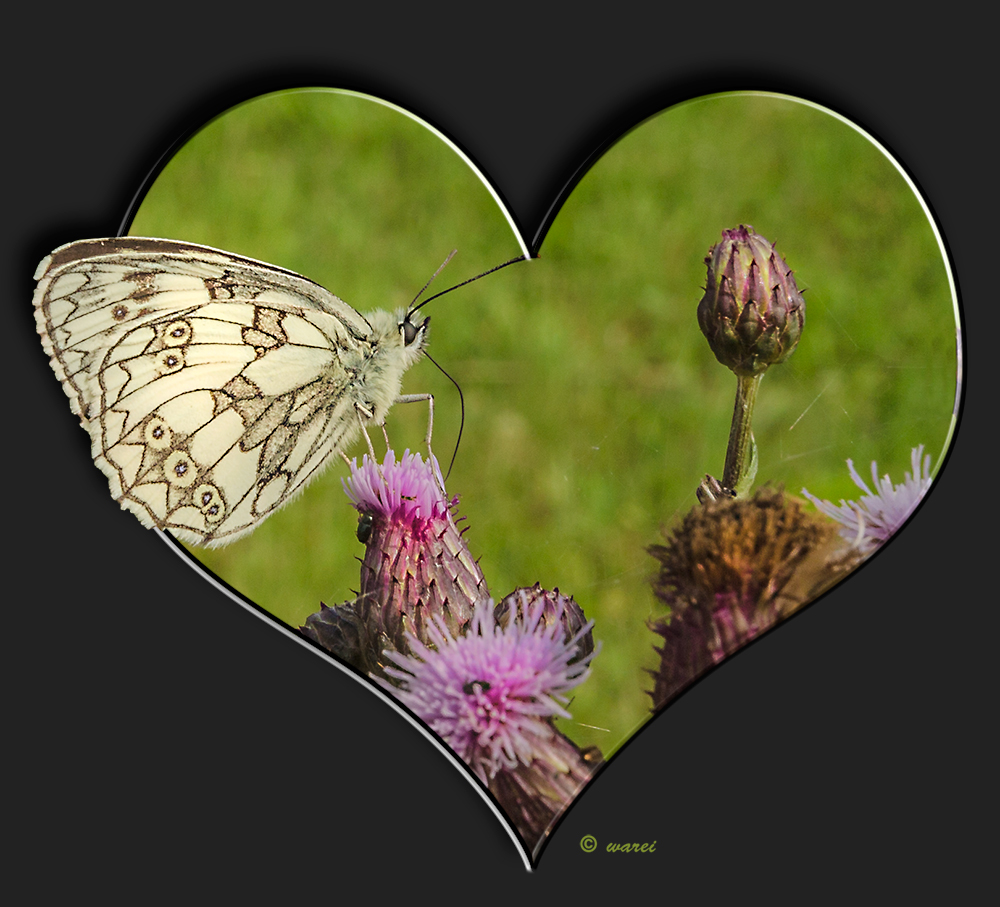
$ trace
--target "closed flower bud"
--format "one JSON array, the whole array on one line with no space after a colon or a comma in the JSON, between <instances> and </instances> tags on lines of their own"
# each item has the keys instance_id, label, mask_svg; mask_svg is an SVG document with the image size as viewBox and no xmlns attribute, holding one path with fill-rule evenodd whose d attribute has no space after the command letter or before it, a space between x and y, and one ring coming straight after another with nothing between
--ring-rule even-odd
<instances>
[{"instance_id":1,"label":"closed flower bud","mask_svg":"<svg viewBox=\"0 0 1000 907\"><path fill-rule=\"evenodd\" d=\"M572 597L561 594L558 590L543 590L538 582L532 588L520 588L504 598L495 608L494 616L498 626L505 630L513 618L515 622L522 623L527 619L540 600L544 602L540 620L543 627L557 620L562 626L567 639L578 637L577 654L570 661L570 665L594 652L595 644L590 629L580 636L580 632L588 622L581 607Z\"/></svg>"},{"instance_id":2,"label":"closed flower bud","mask_svg":"<svg viewBox=\"0 0 1000 907\"><path fill-rule=\"evenodd\" d=\"M350 601L331 608L321 602L321 610L309 616L300 630L305 636L326 650L363 673L384 677L382 669L382 652L388 642L372 616L371 609L364 608L359 601Z\"/></svg>"},{"instance_id":3,"label":"closed flower bud","mask_svg":"<svg viewBox=\"0 0 1000 907\"><path fill-rule=\"evenodd\" d=\"M741 225L735 229L723 231L722 241L713 247L705 260L707 267L707 285L697 310L699 325L717 359L740 377L752 377L763 373L769 366L784 361L794 350L799 340L804 323L805 304L791 271L771 243L755 232L752 226Z\"/></svg>"}]
</instances>

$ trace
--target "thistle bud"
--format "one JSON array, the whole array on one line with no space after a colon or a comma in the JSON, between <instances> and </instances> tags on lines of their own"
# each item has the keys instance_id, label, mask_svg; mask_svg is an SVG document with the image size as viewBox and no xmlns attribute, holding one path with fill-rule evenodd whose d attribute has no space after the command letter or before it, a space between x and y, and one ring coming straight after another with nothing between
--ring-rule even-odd
<instances>
[{"instance_id":1,"label":"thistle bud","mask_svg":"<svg viewBox=\"0 0 1000 907\"><path fill-rule=\"evenodd\" d=\"M752 377L763 373L769 366L784 361L794 350L799 340L804 323L805 304L791 271L771 243L755 232L752 226L741 225L735 229L722 231L722 241L713 247L705 260L707 267L707 285L697 310L699 325L717 359L740 377Z\"/></svg>"},{"instance_id":2,"label":"thistle bud","mask_svg":"<svg viewBox=\"0 0 1000 907\"><path fill-rule=\"evenodd\" d=\"M385 677L382 667L382 653L389 643L374 619L370 609L365 609L361 601L349 601L331 608L321 602L321 610L308 617L299 632L326 650L364 674Z\"/></svg>"},{"instance_id":3,"label":"thistle bud","mask_svg":"<svg viewBox=\"0 0 1000 907\"><path fill-rule=\"evenodd\" d=\"M504 598L495 608L494 616L498 626L506 630L512 619L519 624L527 620L539 601L543 601L540 623L544 628L554 621L561 624L567 641L580 636L576 646L577 654L569 661L571 665L595 651L595 645L592 633L589 629L581 636L581 632L588 623L582 608L572 597L561 594L557 588L551 591L545 590L537 583L531 588L520 588Z\"/></svg>"}]
</instances>

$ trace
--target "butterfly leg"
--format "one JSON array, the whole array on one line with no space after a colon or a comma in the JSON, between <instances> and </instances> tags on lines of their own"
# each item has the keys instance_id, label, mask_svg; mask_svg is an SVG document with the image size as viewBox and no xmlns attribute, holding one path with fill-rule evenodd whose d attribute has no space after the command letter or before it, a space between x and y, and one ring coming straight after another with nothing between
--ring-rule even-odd
<instances>
[{"instance_id":1,"label":"butterfly leg","mask_svg":"<svg viewBox=\"0 0 1000 907\"><path fill-rule=\"evenodd\" d=\"M374 415L369 410L359 404L355 404L360 428L369 450L369 455L377 470L383 482L386 482L385 477L382 471L380 462L375 453L373 445L365 423L365 418L372 419ZM381 426L388 450L389 444L387 435L383 422ZM350 461L341 450L341 454L350 467Z\"/></svg>"},{"instance_id":2,"label":"butterfly leg","mask_svg":"<svg viewBox=\"0 0 1000 907\"><path fill-rule=\"evenodd\" d=\"M378 459L375 453L374 448L367 430L363 416L367 416L369 419L372 418L372 414L358 405L357 408L357 414L360 427L367 444L370 456L373 462L378 463Z\"/></svg>"},{"instance_id":3,"label":"butterfly leg","mask_svg":"<svg viewBox=\"0 0 1000 907\"><path fill-rule=\"evenodd\" d=\"M397 396L396 403L427 402L429 411L427 432L425 439L429 462L433 465L436 480L442 493L445 494L444 480L432 451L431 442L433 427L433 421L434 399L432 394L409 394Z\"/></svg>"},{"instance_id":4,"label":"butterfly leg","mask_svg":"<svg viewBox=\"0 0 1000 907\"><path fill-rule=\"evenodd\" d=\"M434 398L432 394L409 394L405 395L401 395L394 401L398 404L427 401L429 411L427 432L425 438L425 443L429 455L431 455L431 443L433 424Z\"/></svg>"}]
</instances>

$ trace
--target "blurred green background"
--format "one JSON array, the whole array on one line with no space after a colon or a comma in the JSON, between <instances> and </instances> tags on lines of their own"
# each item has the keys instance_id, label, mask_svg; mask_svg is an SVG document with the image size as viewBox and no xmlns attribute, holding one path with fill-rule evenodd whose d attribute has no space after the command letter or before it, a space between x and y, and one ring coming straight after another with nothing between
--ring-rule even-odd
<instances>
[{"instance_id":1,"label":"blurred green background","mask_svg":"<svg viewBox=\"0 0 1000 907\"><path fill-rule=\"evenodd\" d=\"M664 612L648 590L655 563L644 550L696 503L695 490L704 473L722 474L736 378L715 360L697 326L695 310L705 278L704 258L724 229L747 223L776 244L806 292L806 327L791 360L770 370L762 383L753 425L761 459L757 483L771 481L837 501L859 497L844 463L850 457L865 478L873 459L899 483L918 443L939 463L950 437L956 393L956 309L948 272L934 231L910 184L870 140L827 111L775 95L726 94L680 104L642 123L611 148L574 188L544 242L539 259L506 269L430 304L430 353L461 383L466 399L465 433L448 486L468 520L467 539L496 599L533 582L571 594L594 620L603 647L561 726L576 741L611 753L648 718L655 638L646 622ZM434 286L440 290L519 254L523 249L486 186L453 149L422 124L371 99L326 89L268 95L227 112L189 140L155 181L129 232L200 242L290 268L320 283L362 312L406 305L453 247L459 251ZM350 599L359 582L356 516L340 486L347 469L339 459L296 500L247 538L219 550L190 549L217 575L294 628L316 609ZM404 377L403 393L435 393L434 451L446 469L459 427L458 395L426 359ZM426 405L395 406L386 424L395 451L422 450Z\"/></svg>"}]
</instances>

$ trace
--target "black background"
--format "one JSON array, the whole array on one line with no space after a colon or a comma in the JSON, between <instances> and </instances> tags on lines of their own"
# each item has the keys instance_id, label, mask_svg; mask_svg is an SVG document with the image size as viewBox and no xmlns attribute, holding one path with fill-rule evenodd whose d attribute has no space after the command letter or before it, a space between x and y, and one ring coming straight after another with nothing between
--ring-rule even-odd
<instances>
[{"instance_id":1,"label":"black background","mask_svg":"<svg viewBox=\"0 0 1000 907\"><path fill-rule=\"evenodd\" d=\"M996 801L986 732L995 725L993 629L997 581L985 565L995 491L990 366L979 366L995 307L995 178L992 99L976 29L950 4L950 20L913 24L885 14L753 5L672 10L615 3L578 22L525 8L470 12L470 7L345 12L340 4L216 15L204 4L145 12L33 12L7 35L4 162L5 462L9 490L3 645L7 888L26 888L45 900L94 896L113 901L296 903L349 896L385 901L421 893L453 903L519 898L629 896L681 904L765 897L778 901L961 902L981 883ZM789 92L838 110L879 138L908 169L933 209L951 252L971 348L972 377L953 454L912 526L843 586L712 674L628 744L564 820L531 876L490 810L431 745L368 692L215 591L113 503L35 336L30 304L34 264L60 242L116 232L133 196L171 143L233 104L266 91L304 84L352 88L390 99L435 124L465 148L499 188L530 240L575 169L604 142L669 104L707 92L742 88ZM608 855L606 841L655 842L654 854ZM584 854L577 843L585 833L598 838L598 852Z\"/></svg>"}]
</instances>

